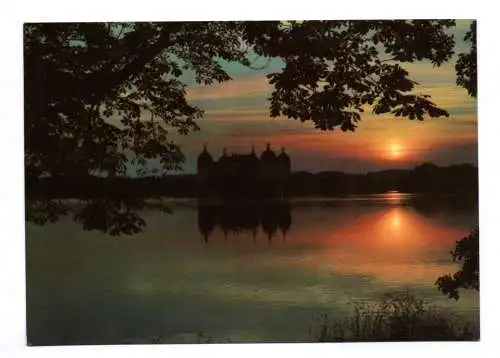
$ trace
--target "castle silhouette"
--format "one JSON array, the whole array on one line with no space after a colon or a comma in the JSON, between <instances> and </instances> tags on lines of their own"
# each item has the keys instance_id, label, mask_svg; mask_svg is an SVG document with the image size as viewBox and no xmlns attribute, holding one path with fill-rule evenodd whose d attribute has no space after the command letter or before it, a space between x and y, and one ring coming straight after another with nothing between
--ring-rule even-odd
<instances>
[{"instance_id":1,"label":"castle silhouette","mask_svg":"<svg viewBox=\"0 0 500 358\"><path fill-rule=\"evenodd\" d=\"M244 193L250 195L256 195L263 194L273 196L283 195L285 184L290 176L291 172L291 161L289 156L285 153L285 149L282 147L281 153L277 155L271 148L270 144L268 143L265 151L261 154L260 158L256 155L254 145L249 154L232 153L230 156L224 147L222 154L218 160L214 160L212 156L207 150L206 144L202 153L198 156L197 165L197 178L200 186L206 190L215 190L220 194L237 193L235 192Z\"/></svg>"}]
</instances>

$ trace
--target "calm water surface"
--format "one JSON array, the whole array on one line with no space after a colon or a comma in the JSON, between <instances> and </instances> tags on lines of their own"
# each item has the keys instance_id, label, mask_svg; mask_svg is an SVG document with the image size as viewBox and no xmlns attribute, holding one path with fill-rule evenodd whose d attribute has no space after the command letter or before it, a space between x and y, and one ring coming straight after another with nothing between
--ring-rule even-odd
<instances>
[{"instance_id":1,"label":"calm water surface","mask_svg":"<svg viewBox=\"0 0 500 358\"><path fill-rule=\"evenodd\" d=\"M420 297L468 317L477 314L479 302L476 292L464 292L458 302L446 299L433 285L438 276L457 269L448 256L455 242L467 234L477 221L476 210L445 205L431 206L413 204L411 195L393 194L337 199L296 199L285 205L255 205L219 206L194 200L171 200L172 215L150 209L142 212L148 226L143 233L133 236L112 237L96 232L83 231L68 218L47 226L27 225L27 281L28 341L33 345L142 343L157 338L164 342L175 342L178 337L199 332L221 339L229 338L234 342L290 342L307 341L321 314L326 313L331 317L344 317L352 313L352 301L377 301L386 291L407 289Z\"/></svg>"}]
</instances>

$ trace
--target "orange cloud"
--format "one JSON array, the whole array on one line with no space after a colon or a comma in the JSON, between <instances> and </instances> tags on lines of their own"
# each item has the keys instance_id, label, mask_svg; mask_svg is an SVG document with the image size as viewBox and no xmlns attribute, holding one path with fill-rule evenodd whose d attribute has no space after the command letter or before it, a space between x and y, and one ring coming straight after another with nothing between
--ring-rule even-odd
<instances>
[{"instance_id":1,"label":"orange cloud","mask_svg":"<svg viewBox=\"0 0 500 358\"><path fill-rule=\"evenodd\" d=\"M264 94L271 92L271 88L266 77L264 76L254 76L250 77L238 79L210 86L204 86L187 89L187 100L214 100L228 98L246 97Z\"/></svg>"}]
</instances>

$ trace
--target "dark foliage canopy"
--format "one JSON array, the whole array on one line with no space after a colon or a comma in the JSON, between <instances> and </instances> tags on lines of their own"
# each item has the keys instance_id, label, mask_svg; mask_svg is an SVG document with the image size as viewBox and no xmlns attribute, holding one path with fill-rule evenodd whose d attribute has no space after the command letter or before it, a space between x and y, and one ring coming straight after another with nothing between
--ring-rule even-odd
<instances>
[{"instance_id":1,"label":"dark foliage canopy","mask_svg":"<svg viewBox=\"0 0 500 358\"><path fill-rule=\"evenodd\" d=\"M454 262L461 262L461 267L455 274L449 274L439 277L436 283L440 291L441 291L450 298L459 299L459 294L458 290L461 288L479 290L479 227L471 232L468 236L458 241L453 251L451 251L451 255Z\"/></svg>"},{"instance_id":2,"label":"dark foliage canopy","mask_svg":"<svg viewBox=\"0 0 500 358\"><path fill-rule=\"evenodd\" d=\"M25 137L26 173L28 177L49 176L78 176L99 173L111 176L125 174L125 163L132 157L133 164L145 164L146 159L159 158L166 170L175 169L184 159L179 149L168 137L169 129L185 134L198 128L195 121L203 115L200 109L187 103L185 96L185 86L178 78L185 69L194 71L198 82L206 84L231 79L214 59L220 58L230 61L247 61L235 34L236 25L224 23L139 23L123 24L85 23L81 24L27 24L24 31L25 115Z\"/></svg>"},{"instance_id":3,"label":"dark foliage canopy","mask_svg":"<svg viewBox=\"0 0 500 358\"><path fill-rule=\"evenodd\" d=\"M473 21L470 30L466 34L464 38L465 41L471 43L471 48L470 52L460 54L456 65L457 79L456 84L463 87L468 91L469 96L477 97L477 44L476 31L477 25L475 21Z\"/></svg>"},{"instance_id":4,"label":"dark foliage canopy","mask_svg":"<svg viewBox=\"0 0 500 358\"><path fill-rule=\"evenodd\" d=\"M271 98L271 116L282 115L304 121L311 119L320 130L332 130L338 126L344 131L354 131L366 106L371 106L374 114L391 113L397 117L423 120L424 116L435 117L449 116L447 112L437 107L427 96L411 93L416 83L409 78L409 73L398 63L426 60L437 66L450 59L453 53L454 39L444 31L454 25L454 21L447 20L435 21L314 21L281 25L277 23L248 25L248 41L254 45L254 50L260 55L283 58L286 64L283 71L268 76L274 88Z\"/></svg>"},{"instance_id":5,"label":"dark foliage canopy","mask_svg":"<svg viewBox=\"0 0 500 358\"><path fill-rule=\"evenodd\" d=\"M441 292L450 298L459 299L459 289L473 289L479 291L479 228L476 228L466 237L456 242L455 249L451 251L451 255L453 262L461 262L461 267L455 274L449 274L439 277L436 284ZM456 83L466 89L471 97L477 97L477 66L476 21L473 21L470 29L466 34L464 40L471 43L471 48L470 53L460 54L456 65L457 79Z\"/></svg>"}]
</instances>

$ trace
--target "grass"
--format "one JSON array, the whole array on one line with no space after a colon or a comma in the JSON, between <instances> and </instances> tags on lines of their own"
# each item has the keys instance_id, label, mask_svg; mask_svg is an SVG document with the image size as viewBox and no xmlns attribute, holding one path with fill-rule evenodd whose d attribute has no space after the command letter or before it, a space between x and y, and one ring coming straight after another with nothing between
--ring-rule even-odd
<instances>
[{"instance_id":1,"label":"grass","mask_svg":"<svg viewBox=\"0 0 500 358\"><path fill-rule=\"evenodd\" d=\"M455 314L443 310L438 307L426 303L407 292L384 294L383 301L376 303L355 303L353 315L347 319L332 321L325 315L318 329L313 336L314 342L371 342L404 341L479 341L479 328L477 324L469 322L464 322Z\"/></svg>"}]
</instances>

